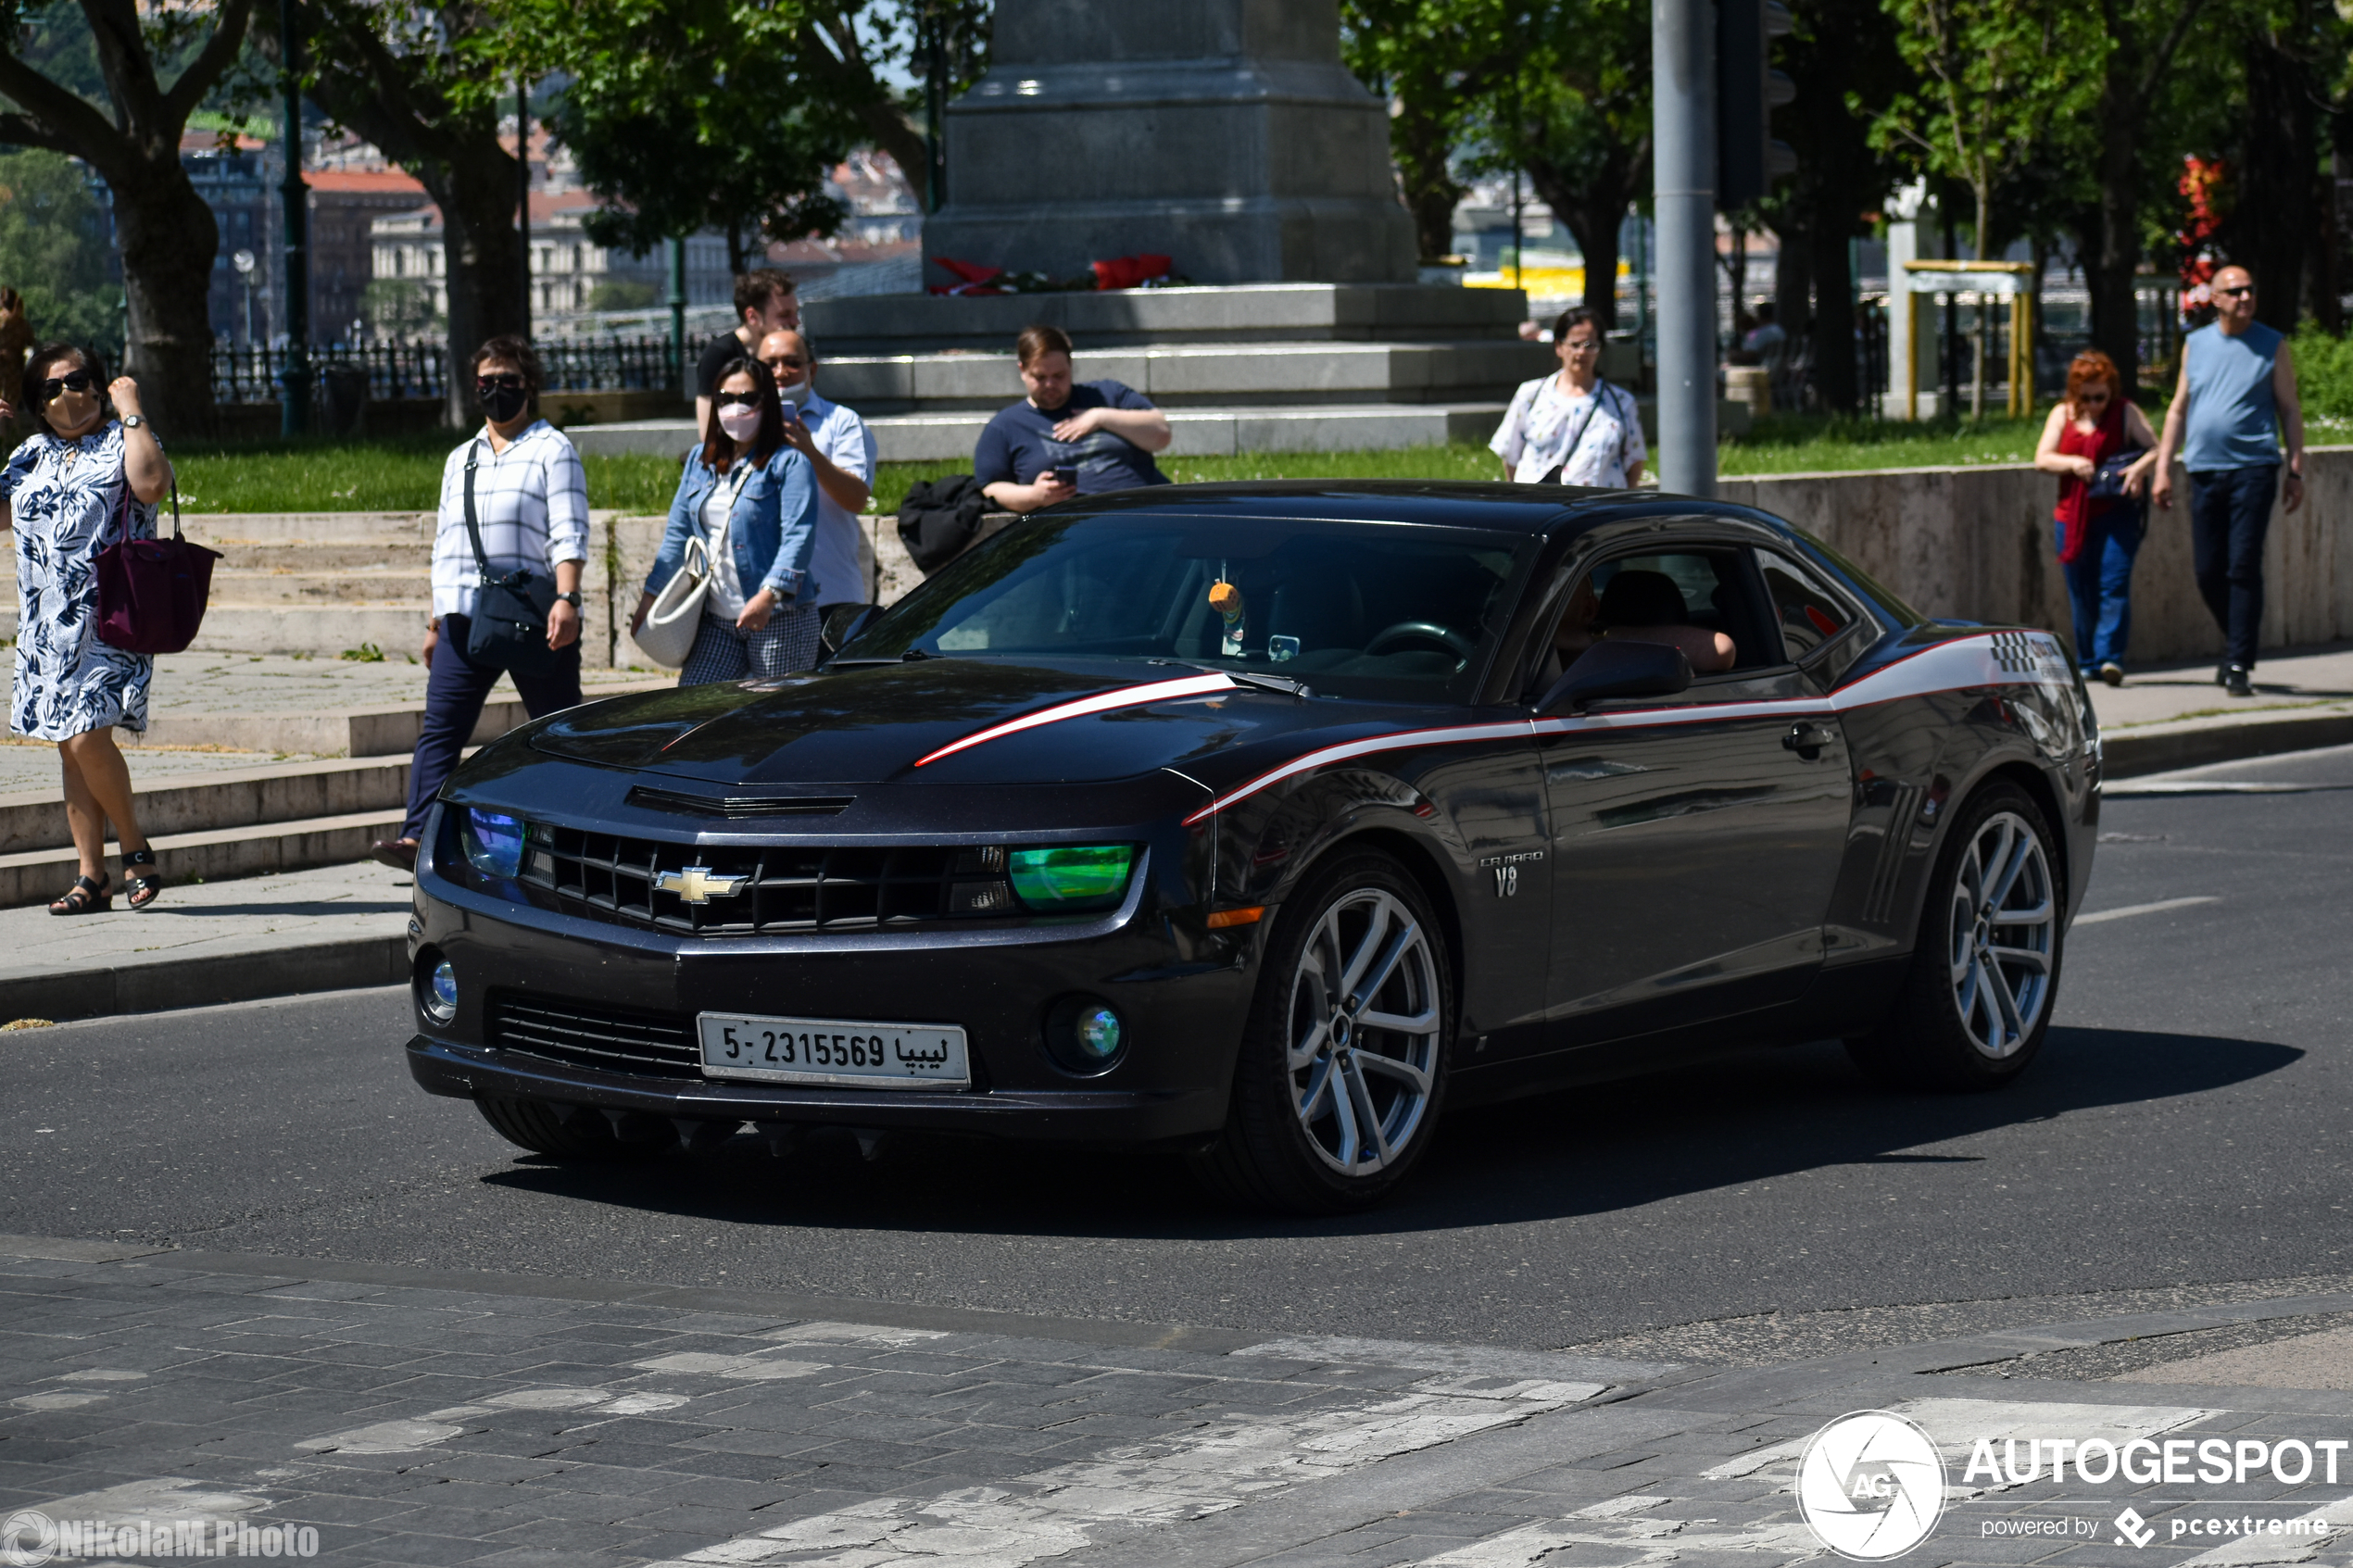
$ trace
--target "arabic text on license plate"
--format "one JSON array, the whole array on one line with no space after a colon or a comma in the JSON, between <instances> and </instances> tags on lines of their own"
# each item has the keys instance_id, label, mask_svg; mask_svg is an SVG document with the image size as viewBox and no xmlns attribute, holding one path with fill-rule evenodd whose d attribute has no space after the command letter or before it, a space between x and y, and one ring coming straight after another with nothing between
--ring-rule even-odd
<instances>
[{"instance_id":1,"label":"arabic text on license plate","mask_svg":"<svg viewBox=\"0 0 2353 1568\"><path fill-rule=\"evenodd\" d=\"M961 1027L749 1015L703 1013L698 1018L703 1073L706 1077L786 1083L885 1088L928 1086L968 1086L971 1081L965 1034Z\"/></svg>"}]
</instances>

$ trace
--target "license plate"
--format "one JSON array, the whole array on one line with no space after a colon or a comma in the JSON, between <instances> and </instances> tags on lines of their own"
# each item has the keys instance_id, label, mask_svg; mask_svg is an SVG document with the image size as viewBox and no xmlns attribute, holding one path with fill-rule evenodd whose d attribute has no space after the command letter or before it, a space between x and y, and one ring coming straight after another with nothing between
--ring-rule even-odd
<instances>
[{"instance_id":1,"label":"license plate","mask_svg":"<svg viewBox=\"0 0 2353 1568\"><path fill-rule=\"evenodd\" d=\"M961 1027L749 1015L702 1013L698 1022L705 1077L795 1084L883 1088L937 1086L966 1087L971 1083L965 1033Z\"/></svg>"}]
</instances>

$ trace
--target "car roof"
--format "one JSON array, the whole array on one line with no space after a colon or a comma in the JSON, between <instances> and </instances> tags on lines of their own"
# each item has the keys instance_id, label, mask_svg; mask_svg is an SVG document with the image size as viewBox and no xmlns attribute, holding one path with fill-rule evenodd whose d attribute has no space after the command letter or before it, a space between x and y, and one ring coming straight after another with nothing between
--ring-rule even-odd
<instances>
[{"instance_id":1,"label":"car roof","mask_svg":"<svg viewBox=\"0 0 2353 1568\"><path fill-rule=\"evenodd\" d=\"M1551 534L1567 524L1577 529L1629 508L1647 510L1661 500L1679 501L1678 511L1747 513L1743 509L1654 491L1494 483L1340 479L1277 481L1153 486L1093 495L1063 505L1070 510L1097 514L1151 514L1404 523Z\"/></svg>"}]
</instances>

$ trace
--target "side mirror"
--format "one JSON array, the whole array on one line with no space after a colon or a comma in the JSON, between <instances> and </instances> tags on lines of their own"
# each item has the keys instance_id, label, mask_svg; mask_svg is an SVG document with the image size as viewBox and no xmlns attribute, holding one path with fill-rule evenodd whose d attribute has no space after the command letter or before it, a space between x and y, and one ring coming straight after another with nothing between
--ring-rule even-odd
<instances>
[{"instance_id":1,"label":"side mirror","mask_svg":"<svg viewBox=\"0 0 2353 1568\"><path fill-rule=\"evenodd\" d=\"M822 668L857 634L881 608L877 605L843 603L828 607L821 625L818 667Z\"/></svg>"},{"instance_id":2,"label":"side mirror","mask_svg":"<svg viewBox=\"0 0 2353 1568\"><path fill-rule=\"evenodd\" d=\"M1688 689L1693 673L1682 650L1663 644L1604 640L1595 643L1576 659L1539 702L1539 714L1549 716L1581 711L1596 700L1609 698L1673 696Z\"/></svg>"}]
</instances>

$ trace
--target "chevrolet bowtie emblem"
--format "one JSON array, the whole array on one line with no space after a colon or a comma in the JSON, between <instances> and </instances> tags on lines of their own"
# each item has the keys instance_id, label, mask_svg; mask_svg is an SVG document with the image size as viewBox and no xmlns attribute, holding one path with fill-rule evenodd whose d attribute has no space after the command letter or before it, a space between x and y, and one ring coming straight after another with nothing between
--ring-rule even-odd
<instances>
[{"instance_id":1,"label":"chevrolet bowtie emblem","mask_svg":"<svg viewBox=\"0 0 2353 1568\"><path fill-rule=\"evenodd\" d=\"M703 904L713 898L728 898L736 896L750 878L743 876L718 876L707 866L691 866L680 871L664 871L656 875L654 884L658 890L676 893L687 904Z\"/></svg>"}]
</instances>

